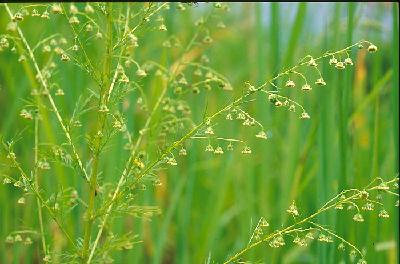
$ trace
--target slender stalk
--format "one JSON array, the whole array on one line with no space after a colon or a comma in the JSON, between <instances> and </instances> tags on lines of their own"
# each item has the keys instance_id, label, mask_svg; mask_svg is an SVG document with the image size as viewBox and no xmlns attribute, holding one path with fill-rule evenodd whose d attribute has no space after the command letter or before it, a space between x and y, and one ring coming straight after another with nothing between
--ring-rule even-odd
<instances>
[{"instance_id":1,"label":"slender stalk","mask_svg":"<svg viewBox=\"0 0 400 264\"><path fill-rule=\"evenodd\" d=\"M118 69L120 65L120 59L125 49L123 48L122 47L115 72L109 88L107 94L107 98L104 100L108 103L115 84L118 73ZM101 232L99 236L99 234L97 235L93 246L89 256L88 255L87 263L90 263L93 257L94 252L101 234ZM130 6L128 3L127 7L127 11L125 24L124 31L124 35L126 34L129 28L128 26L130 13ZM128 136L130 142L131 140L130 135L128 132ZM121 181L123 179L121 176L120 181L121 182L118 186L123 183ZM112 52L112 49L109 49L109 52ZM110 45L109 48L111 47Z\"/></svg>"},{"instance_id":2,"label":"slender stalk","mask_svg":"<svg viewBox=\"0 0 400 264\"><path fill-rule=\"evenodd\" d=\"M120 178L115 191L111 200L111 202L115 200L119 192L122 185L125 181L126 177L130 174L131 168L130 164L131 164L142 141L144 133L138 135L139 136L134 147L130 156L126 163L125 168ZM87 263L91 262L95 249L96 248L109 214L112 208L112 202L108 208L104 219L101 225L96 238L89 257ZM168 87L165 83L162 93L159 97L150 115L147 120L143 129L147 130L152 120L155 113L162 101L166 93Z\"/></svg>"},{"instance_id":3,"label":"slender stalk","mask_svg":"<svg viewBox=\"0 0 400 264\"><path fill-rule=\"evenodd\" d=\"M307 64L304 60L309 56L307 56L297 64L283 71L274 77L265 82L256 89L245 93L231 103L227 105L195 126L185 135L177 141L176 141L163 151L161 155L154 161L143 171L137 175L135 180L131 186L133 186L165 158L171 152L182 144L185 140L189 139L209 121L213 120L221 114L235 106L240 104L249 96L257 92L263 92L267 94L274 94L279 97L284 98L288 98L264 89L269 84L274 86L273 82L280 77L283 76L296 69ZM131 168L130 164L131 164L137 149L140 144L144 134L140 134L138 139L134 147L131 155L126 163L125 168L114 192L98 232L87 263L90 263L93 257L95 249L98 243L113 206L115 200L123 194L120 190L130 172ZM370 43L367 41L361 41L335 52L328 52L313 59L316 61L326 58L339 53L345 52L358 45L364 43ZM152 112L146 122L143 130L147 130L154 114L158 108L166 92L166 86L155 105ZM301 105L294 101L289 99L292 102L304 109ZM176 66L172 69L178 69L180 66ZM194 43L193 39L190 43Z\"/></svg>"},{"instance_id":4,"label":"slender stalk","mask_svg":"<svg viewBox=\"0 0 400 264\"><path fill-rule=\"evenodd\" d=\"M280 44L280 35L279 31L280 25L280 3L271 3L270 10L271 10L270 19L270 32L271 50L271 54L270 54L272 62L271 66L273 74L275 74L278 70L280 66L279 64Z\"/></svg>"},{"instance_id":5,"label":"slender stalk","mask_svg":"<svg viewBox=\"0 0 400 264\"><path fill-rule=\"evenodd\" d=\"M120 194L120 189L125 181L126 177L130 174L132 168L131 164L142 141L143 137L145 133L140 133L132 152L125 165L125 168L119 180L110 203L100 227L89 257L87 263L89 264L92 259L102 233L111 211L115 200ZM142 131L147 131L159 107L167 92L168 88L168 83L175 79L179 71L185 55L190 49L193 45L200 31L196 31L196 32L186 48L177 64L172 65L171 68L172 73L168 81L164 83L162 91L152 110L152 111L147 119ZM112 89L110 89L109 92L110 94Z\"/></svg>"},{"instance_id":6,"label":"slender stalk","mask_svg":"<svg viewBox=\"0 0 400 264\"><path fill-rule=\"evenodd\" d=\"M247 92L235 100L204 120L196 126L188 133L165 150L163 152L159 157L159 158L152 163L141 173L137 176L136 181L133 185L145 175L156 165L167 156L170 152L183 143L187 139L189 138L200 129L208 122L205 121L210 121L214 119L224 112L241 103L249 96L257 92L263 92L269 94L277 94L275 93L264 89L268 84L272 84L275 80L282 76L287 74L292 71L308 63L303 61L294 66L280 73L266 82L261 85L253 91ZM361 41L338 51L334 52L329 52L322 55L313 59L316 61L318 61L324 58L349 50L353 47L365 42L370 43L366 41ZM302 106L296 102L292 100L291 101L299 106ZM279 97L288 98L280 95L276 95Z\"/></svg>"},{"instance_id":7,"label":"slender stalk","mask_svg":"<svg viewBox=\"0 0 400 264\"><path fill-rule=\"evenodd\" d=\"M399 146L398 148L399 142L399 75L395 73L393 77L392 92L392 98L393 120L393 130L395 153L395 160L399 160ZM399 24L398 26L399 20L399 3L392 3L393 29L392 27L393 33L393 51L392 49L393 55L392 60L393 66L393 72L398 74L399 70ZM399 169L399 165L398 161L395 165L394 169L397 173Z\"/></svg>"},{"instance_id":8,"label":"slender stalk","mask_svg":"<svg viewBox=\"0 0 400 264\"><path fill-rule=\"evenodd\" d=\"M330 230L318 224L311 221L307 221L310 223L314 225L319 229L324 231L333 236L339 239L344 243L348 245L358 252L361 257L363 255L361 251L355 246L340 236L336 234Z\"/></svg>"},{"instance_id":9,"label":"slender stalk","mask_svg":"<svg viewBox=\"0 0 400 264\"><path fill-rule=\"evenodd\" d=\"M98 70L97 72L95 67L94 67L92 62L86 52L84 46L81 41L79 37L80 34L75 29L73 25L69 23L72 30L75 38L83 54L89 69L87 71L92 74L93 79L100 85L101 83L101 77L97 76L98 74ZM65 9L63 4L61 4L62 10L63 8L63 13L66 18L67 21L69 21L70 17L69 18L68 14Z\"/></svg>"},{"instance_id":10,"label":"slender stalk","mask_svg":"<svg viewBox=\"0 0 400 264\"><path fill-rule=\"evenodd\" d=\"M121 39L114 45L113 49L116 49L119 45L124 46L125 43L127 39L128 35L134 32L141 26L145 23L145 19L142 19L133 29L128 32L128 30L125 31ZM152 4L150 1L148 10L146 12L145 17L149 18L155 14L159 11L165 6L168 4L166 3L164 3L158 6L154 11L150 12L150 9Z\"/></svg>"},{"instance_id":11,"label":"slender stalk","mask_svg":"<svg viewBox=\"0 0 400 264\"><path fill-rule=\"evenodd\" d=\"M45 207L53 220L55 221L59 228L73 247L75 251L77 251L77 247L74 241L55 214L52 208L50 208L46 201L40 193L38 187L34 184L21 167L15 157L11 160L14 166L15 166L19 172L22 178L27 184L27 186L39 200L41 204ZM10 149L4 143L4 146L10 153Z\"/></svg>"},{"instance_id":12,"label":"slender stalk","mask_svg":"<svg viewBox=\"0 0 400 264\"><path fill-rule=\"evenodd\" d=\"M94 155L94 159L90 183L90 190L89 197L88 206L85 217L86 218L84 239L83 246L83 257L85 260L88 254L88 253L91 235L91 231L93 222L93 215L95 199L96 185L97 178L98 162L98 157L99 157L98 153Z\"/></svg>"},{"instance_id":13,"label":"slender stalk","mask_svg":"<svg viewBox=\"0 0 400 264\"><path fill-rule=\"evenodd\" d=\"M392 17L393 43L392 47L393 69L394 74L393 79L391 97L392 95L392 114L393 112L392 120L394 148L395 156L395 160L398 161L399 159L399 73L399 23L399 2L392 2ZM398 225L395 225L394 232L394 237L397 238L399 237L399 229ZM394 221L398 223L399 221L399 210L395 210ZM399 162L394 162L394 171L398 173L399 171ZM396 244L396 252L399 252L399 240L395 238ZM399 256L397 253L397 262L399 262ZM396 262L396 258L394 261Z\"/></svg>"},{"instance_id":14,"label":"slender stalk","mask_svg":"<svg viewBox=\"0 0 400 264\"><path fill-rule=\"evenodd\" d=\"M39 188L38 169L38 155L39 135L39 118L38 114L35 115L34 128L34 165L35 163L34 170L34 177L36 188ZM48 254L47 253L45 236L43 224L42 209L41 202L39 197L36 197L38 210L38 217L41 235L42 247L44 255Z\"/></svg>"},{"instance_id":15,"label":"slender stalk","mask_svg":"<svg viewBox=\"0 0 400 264\"><path fill-rule=\"evenodd\" d=\"M289 41L288 42L288 46L283 65L288 65L291 61L292 60L297 46L300 39L301 34L303 30L307 15L307 4L308 3L304 2L298 4L295 19L292 28Z\"/></svg>"},{"instance_id":16,"label":"slender stalk","mask_svg":"<svg viewBox=\"0 0 400 264\"><path fill-rule=\"evenodd\" d=\"M58 109L50 92L40 69L37 63L34 55L31 48L26 39L22 31L18 25L17 30L20 37L32 61L39 78L39 80L45 91L49 100L50 104L65 135L67 139L69 144L71 147L76 160L77 160L78 164L84 175L85 179L89 182L89 177L77 152L74 144L73 144L71 136L67 128L64 124L63 120ZM4 5L8 14L11 19L14 18L6 2Z\"/></svg>"},{"instance_id":17,"label":"slender stalk","mask_svg":"<svg viewBox=\"0 0 400 264\"><path fill-rule=\"evenodd\" d=\"M99 158L101 150L101 143L102 139L100 135L103 133L104 128L106 119L105 114L99 111L98 116L98 125L99 127L97 131L99 131L96 136L94 151L93 156L93 164L89 187L90 188L88 200L88 207L86 213L86 219L84 235L83 248L83 256L84 262L88 260L91 235L92 227L94 220L93 213L94 215L95 200L97 183L97 179L99 163ZM110 1L107 5L107 35L106 60L104 64L103 77L100 94L99 103L99 109L104 102L103 101L107 94L103 94L104 87L108 87L110 82L112 55L112 35L113 31L112 8L112 4ZM110 86L114 83L113 79Z\"/></svg>"},{"instance_id":18,"label":"slender stalk","mask_svg":"<svg viewBox=\"0 0 400 264\"><path fill-rule=\"evenodd\" d=\"M274 232L260 240L249 245L235 254L226 261L225 260L224 264L231 263L245 253L251 249L264 242L268 241L276 236L280 234L286 234L293 231L294 228L300 225L308 222L318 227L322 227L315 223L311 222L312 219L324 212L336 206L336 203L333 203L327 206L327 204L335 200L341 196L341 194L346 193L351 191L355 193L339 201L341 203L351 202L351 201L356 199L360 199L360 194L365 191L370 192L368 191L379 190L379 185L365 189L364 191L356 189L346 190L332 198L329 202L325 204L318 210L314 213L291 225L280 230ZM328 232L343 241L346 241L347 244L356 249L360 256L363 256L362 252L359 251L356 247L339 236L330 231ZM387 185L391 184L399 180L396 178L386 182ZM326 227L321 229L327 231Z\"/></svg>"}]
</instances>

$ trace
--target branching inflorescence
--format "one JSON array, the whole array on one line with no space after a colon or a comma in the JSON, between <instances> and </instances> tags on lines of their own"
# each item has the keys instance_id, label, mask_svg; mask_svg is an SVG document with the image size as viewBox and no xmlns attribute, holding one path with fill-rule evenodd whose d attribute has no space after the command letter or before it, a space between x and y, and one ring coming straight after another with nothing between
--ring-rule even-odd
<instances>
[{"instance_id":1,"label":"branching inflorescence","mask_svg":"<svg viewBox=\"0 0 400 264\"><path fill-rule=\"evenodd\" d=\"M260 93L266 102L295 113L302 119L309 119L310 115L300 103L284 94L286 90L299 88L306 93L315 87L327 85L318 67L326 59L332 67L341 70L354 65L349 52L356 47L373 52L377 51L377 47L368 41L360 41L348 47L316 57L308 55L297 64L284 70L258 87L246 81L246 89L238 96L212 114L206 112L200 122L195 123L189 99L193 95L218 90L230 92L234 87L226 77L208 65L210 59L202 52L214 41L207 23L216 23L220 29L226 27L214 13L230 11L226 4L215 3L213 11L195 22L197 29L187 43L174 35L166 36L161 45L163 49L179 54L170 66L151 58L144 60L135 53L141 46L141 33L148 31L168 32L162 13L171 7L168 3L147 3L139 8L128 3L120 4L87 3L82 11L74 4L54 4L24 5L16 11L4 4L5 9L11 20L7 26L8 34L0 35L0 51L10 50L19 54L19 61L35 72L36 78L31 91L32 103L21 110L20 117L34 121L35 141L34 167L31 173L24 172L13 149L14 141L2 142L11 167L16 168L18 176L5 175L3 182L20 188L26 195L33 194L37 201L40 232L32 232L41 239L44 261L51 261L52 255L46 235L43 208L56 223L74 250L65 260L88 263L109 261L112 250L132 247L138 240L134 234L118 237L105 230L117 214L148 218L160 212L157 207L133 205L138 191L146 189L146 184L162 185L157 175L160 169L178 165L175 155L187 156L187 142L191 140L205 141L204 151L218 155L234 150L239 144L241 154L252 154L250 139L225 137L218 134L216 128L223 122L240 122L243 126L256 127L255 138L268 139L268 131L246 108ZM377 205L382 206L380 201L370 198L369 193L376 191L399 195L381 186L398 183L398 179L386 182L380 178L380 184L360 190L354 189L343 192L328 202L315 213L301 220L297 218L299 213L294 202L288 210L296 219L295 223L283 229L264 234L269 222L261 218L246 248L231 257L227 262L235 261L247 251L266 241L272 248L284 245L287 235L295 236L294 243L304 246L317 236L319 241L329 242L334 238L339 239L363 258L357 247L324 226L313 221L316 216L330 209L351 205L357 211L353 219L359 222L362 218L358 203L367 202L362 208ZM63 117L56 100L69 92L55 78L55 72L61 71L64 64L74 64L97 86L83 91L90 94L84 99L79 98L70 119ZM75 189L69 187L47 197L46 191L40 186L39 175L42 170L52 169L48 160L62 164L76 169L76 174L83 175L89 194L85 202ZM103 183L99 177L101 173L101 157L111 138L120 135L125 141L125 148L129 153L116 183ZM44 20L60 19L68 25L68 38L58 33L42 39L35 45L29 43L19 21L36 18ZM42 155L38 134L42 122L47 122L40 117L49 109L53 112L67 142L58 145L53 141L50 156ZM82 216L85 231L81 237L73 238L65 227L60 214L71 210L76 206L81 206L87 212ZM73 137L75 130L83 126L81 119L86 113L94 113L95 125L86 137L88 149L92 150L86 164L78 147L78 139ZM124 100L129 93L135 93L139 112L145 116L144 124L135 132L129 130L124 104ZM160 88L155 99L150 97L145 85L150 77L159 83ZM102 45L104 60L98 65L95 58L88 50L89 45ZM17 232L7 237L7 243L20 242L21 234ZM150 139L157 141L159 147L156 151L145 148ZM50 55L41 66L37 58L39 52ZM319 76L314 80L306 74L311 69ZM183 12L186 8L184 4L177 4L177 9ZM96 235L92 236L95 224L99 224ZM30 237L25 238L26 245L32 242ZM17 202L22 204L26 201L24 196ZM47 99L48 106L41 99L41 95ZM284 83L284 87L279 87L278 82ZM383 210L379 217L386 217Z\"/></svg>"},{"instance_id":2,"label":"branching inflorescence","mask_svg":"<svg viewBox=\"0 0 400 264\"><path fill-rule=\"evenodd\" d=\"M278 248L286 245L286 241L290 239L293 244L303 247L307 246L314 240L325 243L331 243L335 240L339 241L338 250L350 249L350 258L354 260L358 256L358 264L367 263L364 254L358 247L328 228L322 224L316 223L314 219L321 214L329 210L347 210L353 212L352 220L356 222L364 222L363 211L378 211L378 217L384 219L390 217L385 209L382 200L384 194L395 196L397 199L395 206L399 206L398 196L400 195L395 191L398 191L399 178L397 177L386 181L380 178L376 179L363 189L350 189L342 191L327 202L315 212L302 218L295 202L287 209L287 213L293 216L293 224L278 230L272 231L268 231L269 224L265 218L261 217L252 235L248 245L243 249L232 256L223 263L231 263L236 261L249 250L264 243L273 248Z\"/></svg>"}]
</instances>

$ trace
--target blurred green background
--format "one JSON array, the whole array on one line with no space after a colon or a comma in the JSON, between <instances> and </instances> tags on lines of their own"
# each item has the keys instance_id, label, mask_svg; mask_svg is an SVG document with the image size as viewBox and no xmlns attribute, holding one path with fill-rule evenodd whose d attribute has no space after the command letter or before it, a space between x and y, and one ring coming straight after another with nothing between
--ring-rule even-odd
<instances>
[{"instance_id":1,"label":"blurred green background","mask_svg":"<svg viewBox=\"0 0 400 264\"><path fill-rule=\"evenodd\" d=\"M200 122L207 102L207 112L213 113L235 95L241 94L245 81L260 85L283 68L296 63L307 54L318 56L328 50L338 50L362 39L368 40L378 46L378 53L370 54L364 50L354 49L351 54L355 65L341 72L330 67L327 60L319 67L328 86L318 87L306 94L297 89L285 93L305 106L312 119L304 121L296 115L271 106L263 95L248 105L247 111L253 114L267 129L271 139L260 142L253 136L257 131L238 125L221 121L215 129L218 136L247 138L254 154L246 156L237 151L218 156L204 152L205 142L194 141L188 145L188 157L176 157L179 165L161 173L162 186L149 188L138 196L138 205L158 205L163 212L149 221L127 217L114 221L114 232L122 234L128 230L139 234L143 242L134 246L132 250L115 252L115 263L204 263L208 257L219 263L246 245L257 221L262 216L269 220L271 231L291 222L285 211L295 199L302 215L310 214L341 189L366 186L374 177L393 178L399 170L398 154L399 72L398 3L230 3L231 11L219 17L227 28L209 28L214 42L201 50L199 55L206 54L210 59L209 66L228 78L234 88L234 92L213 91L186 98L192 105L193 120ZM29 66L18 62L18 56L9 51L1 51L0 57L0 133L7 141L25 128L22 138L15 146L15 151L27 171L33 165L33 123L19 117L19 113L30 98L30 92L35 83ZM398 208L393 197L384 199L390 219L378 219L376 211L364 214L366 221L360 225L351 220L352 214L344 212L331 212L319 217L319 222L328 225L344 237L366 251L366 258L369 263L398 263ZM39 239L30 246L5 244L4 239L11 231L37 228L36 203L32 197L24 207L16 203L22 192L13 187L2 185L0 189L0 263L38 263ZM141 62L150 59L170 67L173 60L168 50L161 47L162 41L172 34L188 41L194 32L194 21L202 14L207 14L213 5L203 3L187 7L186 12L178 12L174 2L169 10L163 13L169 31L161 33L138 34L141 45L136 60ZM314 243L304 249L287 242L288 246L274 250L266 245L256 248L244 256L245 260L267 263L349 263L348 251L342 252L337 250L338 241L331 244ZM71 117L74 106L80 95L86 96L95 84L74 66L62 66L57 70L56 77L66 92L65 97L57 101L64 117ZM103 181L117 182L128 152L121 151L125 141L114 137L102 159ZM71 170L55 165L55 169L42 175L43 187L51 192L60 187L74 186L85 197L85 188L81 179L71 174ZM31 22L27 19L20 25L31 45L53 33L61 33L68 38L68 26L60 19L53 23ZM132 92L124 102L128 127L136 136L146 117L134 106L139 94ZM41 129L42 142L63 142L64 138L52 111L47 111L48 127ZM89 157L89 151L83 141L86 130L93 129L90 121L95 115L88 114L82 117L83 127L75 130L73 134L75 142L82 142L80 152L86 161ZM144 88L154 102L160 89L150 76L143 82ZM77 235L83 232L78 217L83 208L78 208L72 212L70 231ZM9 20L4 8L0 5L0 34L6 34L6 26ZM61 241L59 232L49 227L47 235ZM88 48L92 56L99 56L101 48L95 46ZM0 174L16 173L2 166ZM63 248L63 242L55 242L51 248ZM39 63L49 59L38 57ZM18 5L11 4L14 11Z\"/></svg>"}]
</instances>

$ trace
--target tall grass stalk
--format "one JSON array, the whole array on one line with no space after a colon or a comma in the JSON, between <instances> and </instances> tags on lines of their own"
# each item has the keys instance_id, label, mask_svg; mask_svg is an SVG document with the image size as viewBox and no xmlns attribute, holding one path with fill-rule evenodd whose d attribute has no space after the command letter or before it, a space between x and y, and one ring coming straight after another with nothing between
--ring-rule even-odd
<instances>
[{"instance_id":1,"label":"tall grass stalk","mask_svg":"<svg viewBox=\"0 0 400 264\"><path fill-rule=\"evenodd\" d=\"M392 23L393 37L393 44L392 48L393 56L393 73L394 71L392 88L393 126L394 145L395 151L395 160L394 171L398 173L399 171L399 108L399 53L399 23L399 7L398 3L392 3L392 17L393 25ZM399 228L396 224L394 235L395 238L399 238ZM395 216L395 222L399 223L399 213L396 209ZM399 240L397 239L396 246L396 252L400 252L399 251ZM397 261L399 261L398 253L397 254Z\"/></svg>"}]
</instances>

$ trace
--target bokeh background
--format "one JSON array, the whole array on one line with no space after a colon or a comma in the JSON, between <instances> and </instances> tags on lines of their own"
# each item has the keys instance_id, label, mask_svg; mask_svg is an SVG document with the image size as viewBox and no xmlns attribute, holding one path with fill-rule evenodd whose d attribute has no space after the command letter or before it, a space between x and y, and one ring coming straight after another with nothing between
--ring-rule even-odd
<instances>
[{"instance_id":1,"label":"bokeh background","mask_svg":"<svg viewBox=\"0 0 400 264\"><path fill-rule=\"evenodd\" d=\"M338 50L362 39L368 40L378 46L378 53L370 54L365 50L354 49L351 54L355 65L341 72L329 66L327 60L320 68L327 83L325 87L317 87L307 94L295 89L285 93L304 105L312 119L304 121L296 115L271 106L262 95L246 108L268 129L269 140L261 142L250 139L253 155L244 156L238 151L217 156L204 152L205 142L194 142L188 145L188 157L177 157L179 166L163 171L160 175L163 186L149 188L138 196L138 205L158 205L163 212L149 221L132 218L118 219L114 224L116 234L129 230L138 233L143 242L134 246L133 250L116 252L115 263L204 263L209 257L219 264L229 255L245 246L258 219L262 216L269 220L271 231L291 222L285 210L295 199L302 215L310 214L341 189L364 186L376 177L393 178L398 172L399 60L398 3L230 3L231 11L220 17L227 27L209 29L215 42L200 51L211 59L209 65L228 78L235 90L228 95L224 92L202 93L190 99L194 120L200 122L207 101L208 111L213 112L230 98L240 93L246 80L256 84L262 84L281 69L296 63L307 54L317 56L329 50ZM393 198L384 198L390 219L378 219L376 210L364 215L366 221L360 225L352 220L352 214L344 212L331 212L319 217L319 222L326 224L367 252L366 257L369 263L398 263L398 209ZM19 117L19 112L27 104L32 84L27 72L14 53L2 51L0 56L0 133L6 140L24 129L22 139L16 144L15 151L27 168L32 164L33 147L32 124ZM21 192L10 186L0 187L0 263L38 263L39 239L31 246L5 244L4 239L12 231L37 227L34 198L24 207L16 204ZM349 262L349 250L342 252L337 249L338 241L331 244L314 243L305 249L294 246L288 241L287 246L274 250L266 245L256 248L244 256L245 260L266 263L328 263ZM171 9L164 13L168 32L163 35L145 34L139 37L145 43L137 57L138 61L150 58L170 64L160 44L168 34L174 34L187 40L193 35L195 20L213 8L212 4L201 3L188 7L185 12L177 12L175 3L171 3ZM76 99L94 84L74 67L63 66L57 77L67 93L60 103L63 115L71 116ZM121 168L126 156L123 139L114 139L102 160L103 180L116 182L120 174L116 168ZM70 176L70 170L60 167L56 173L45 173L42 183L49 191L61 186L74 186L80 192L86 192L82 180ZM65 22L45 23L25 23L21 26L32 44L53 32L66 30ZM131 93L126 100L129 129L137 132L144 120L143 114L136 112L137 93ZM216 133L229 137L254 137L254 132L245 127L228 123L224 123L216 127ZM63 142L63 136L52 113L49 111L50 130L40 135L43 140ZM78 223L79 208L72 212L70 231L76 234L82 233L82 228ZM84 126L73 135L84 143L84 130L90 127L90 114L82 119ZM9 20L4 8L0 5L0 34L4 34ZM55 230L47 230L55 240L54 247L64 247ZM155 82L146 81L146 90L156 95L158 91ZM89 150L82 144L80 151L84 157L88 157ZM1 167L0 174L10 172ZM92 52L97 53L95 45Z\"/></svg>"}]
</instances>

